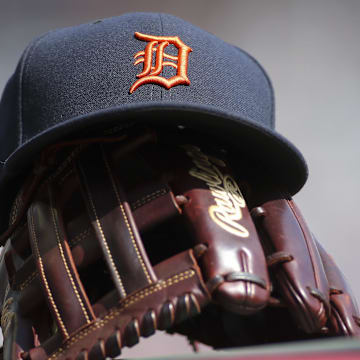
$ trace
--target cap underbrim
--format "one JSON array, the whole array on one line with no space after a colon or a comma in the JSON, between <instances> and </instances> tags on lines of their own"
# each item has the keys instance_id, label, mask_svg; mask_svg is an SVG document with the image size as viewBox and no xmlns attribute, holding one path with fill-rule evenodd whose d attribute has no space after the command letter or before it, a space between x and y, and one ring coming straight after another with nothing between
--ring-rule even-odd
<instances>
[{"instance_id":1,"label":"cap underbrim","mask_svg":"<svg viewBox=\"0 0 360 360\"><path fill-rule=\"evenodd\" d=\"M216 137L225 142L235 151L239 150L239 162L250 154L253 159L257 159L270 168L275 181L292 195L298 192L306 182L308 172L306 163L300 151L288 140L278 133L261 125L214 107L208 106L158 102L159 103L130 104L103 110L79 116L58 124L37 135L26 142L11 155L3 166L0 182L0 194L3 200L12 201L17 187L21 183L15 179L26 170L31 162L44 148L80 131L101 125L105 127L130 123L139 123L164 125L185 126Z\"/></svg>"}]
</instances>

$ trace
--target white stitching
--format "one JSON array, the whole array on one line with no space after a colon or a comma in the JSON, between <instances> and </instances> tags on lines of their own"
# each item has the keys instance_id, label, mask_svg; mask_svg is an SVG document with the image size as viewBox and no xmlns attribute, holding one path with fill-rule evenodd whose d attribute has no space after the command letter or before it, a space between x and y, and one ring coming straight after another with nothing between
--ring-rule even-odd
<instances>
[{"instance_id":1,"label":"white stitching","mask_svg":"<svg viewBox=\"0 0 360 360\"><path fill-rule=\"evenodd\" d=\"M149 194L148 194L142 198L137 200L133 203L132 204L132 208L135 210L140 207L151 201L156 199L157 198L166 194L167 194L167 191L164 187L163 189L157 190Z\"/></svg>"},{"instance_id":2,"label":"white stitching","mask_svg":"<svg viewBox=\"0 0 360 360\"><path fill-rule=\"evenodd\" d=\"M109 258L110 266L112 267L119 284L120 288L121 295L125 297L127 295L123 284L120 276L114 262L112 255L110 251L100 222L98 218L96 210L91 194L87 179L85 174L81 166L80 166L83 176L84 180L84 184L86 188L86 190L91 207L96 220L96 224L101 236L101 240L102 240Z\"/></svg>"},{"instance_id":3,"label":"white stitching","mask_svg":"<svg viewBox=\"0 0 360 360\"><path fill-rule=\"evenodd\" d=\"M133 245L137 256L142 268L149 283L150 285L152 282L144 261L143 257L141 255L135 240L135 238L128 219L121 201L120 196L117 189L114 178L112 174L111 169L105 155L105 153L102 146L101 145L103 158L112 183L113 189L116 195L119 207L120 207L126 225Z\"/></svg>"},{"instance_id":4,"label":"white stitching","mask_svg":"<svg viewBox=\"0 0 360 360\"><path fill-rule=\"evenodd\" d=\"M46 278L40 253L37 242L37 238L35 230L34 221L32 213L34 208L30 208L30 229L33 235L34 245L36 253L37 254L40 268L40 273L43 279L43 283L45 286L46 291L49 299L53 307L54 311L59 323L64 335L66 339L69 338L69 335L64 324L60 314L54 300L50 289Z\"/></svg>"},{"instance_id":5,"label":"white stitching","mask_svg":"<svg viewBox=\"0 0 360 360\"><path fill-rule=\"evenodd\" d=\"M81 340L85 337L90 333L105 326L108 322L112 320L118 316L127 308L133 304L152 294L162 290L168 287L191 278L195 276L196 274L192 268L181 273L175 275L169 278L158 283L152 285L148 288L140 291L131 296L122 304L120 309L116 308L111 309L103 318L97 319L97 321L85 329L73 336L71 340L69 340L63 348L59 348L57 352L56 352L47 359L55 359L71 346Z\"/></svg>"},{"instance_id":6,"label":"white stitching","mask_svg":"<svg viewBox=\"0 0 360 360\"><path fill-rule=\"evenodd\" d=\"M69 240L69 244L73 247L79 243L80 242L84 240L88 237L90 236L91 232L91 225L84 230L75 236L74 238L70 239Z\"/></svg>"},{"instance_id":7,"label":"white stitching","mask_svg":"<svg viewBox=\"0 0 360 360\"><path fill-rule=\"evenodd\" d=\"M62 246L60 239L59 231L58 226L56 221L55 212L54 208L53 203L52 195L49 187L48 186L48 191L50 202L50 207L55 231L57 242L61 257L65 267L68 276L74 291L75 295L77 298L79 302L81 308L88 324L92 321L89 318L88 314L82 300L80 296L77 288L75 284L67 263Z\"/></svg>"},{"instance_id":8,"label":"white stitching","mask_svg":"<svg viewBox=\"0 0 360 360\"><path fill-rule=\"evenodd\" d=\"M71 247L74 247L76 244L85 239L90 235L91 230L91 226L90 226L82 232L80 233L72 239L69 240L69 243ZM17 286L20 290L21 291L31 284L31 282L35 279L37 275L37 271L35 270L31 275L27 277L24 281Z\"/></svg>"}]
</instances>

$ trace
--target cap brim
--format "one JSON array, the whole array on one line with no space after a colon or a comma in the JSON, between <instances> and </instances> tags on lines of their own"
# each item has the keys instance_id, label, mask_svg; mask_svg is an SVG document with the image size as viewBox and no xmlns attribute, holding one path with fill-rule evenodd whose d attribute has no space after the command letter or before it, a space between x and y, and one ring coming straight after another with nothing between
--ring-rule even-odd
<instances>
[{"instance_id":1,"label":"cap brim","mask_svg":"<svg viewBox=\"0 0 360 360\"><path fill-rule=\"evenodd\" d=\"M26 142L11 155L3 165L0 182L0 194L3 200L11 202L22 179L15 179L24 173L33 159L46 147L81 131L100 125L106 128L115 124L119 126L130 123L143 123L160 125L173 126L183 125L213 136L226 143L235 151L239 151L239 165L250 153L253 161L261 161L271 172L274 181L284 188L292 195L298 192L306 182L308 173L306 162L298 149L280 134L261 125L211 106L191 105L187 103L169 103L160 102L156 103L130 104L103 110L73 118L44 131Z\"/></svg>"}]
</instances>

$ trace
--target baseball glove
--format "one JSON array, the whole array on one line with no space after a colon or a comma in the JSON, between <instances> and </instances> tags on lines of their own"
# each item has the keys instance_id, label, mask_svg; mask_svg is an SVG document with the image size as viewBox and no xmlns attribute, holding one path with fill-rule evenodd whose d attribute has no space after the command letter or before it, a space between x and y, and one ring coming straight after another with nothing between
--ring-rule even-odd
<instances>
[{"instance_id":1,"label":"baseball glove","mask_svg":"<svg viewBox=\"0 0 360 360\"><path fill-rule=\"evenodd\" d=\"M134 346L140 338L152 335L157 329L180 333L217 348L321 336L359 335L359 312L339 269L314 238L292 199L268 179L259 176L258 166L238 158L222 145L183 130L173 131L133 128L121 133L64 142L45 149L14 201L9 229L1 238L4 244L0 265L1 325L4 336L3 355L4 359L97 359L117 356L124 346Z\"/></svg>"}]
</instances>

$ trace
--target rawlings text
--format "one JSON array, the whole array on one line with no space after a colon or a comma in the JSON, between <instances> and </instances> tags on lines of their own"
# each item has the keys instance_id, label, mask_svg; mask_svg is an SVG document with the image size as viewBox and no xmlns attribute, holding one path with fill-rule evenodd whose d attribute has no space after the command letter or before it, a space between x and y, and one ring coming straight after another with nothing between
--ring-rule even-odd
<instances>
[{"instance_id":1,"label":"rawlings text","mask_svg":"<svg viewBox=\"0 0 360 360\"><path fill-rule=\"evenodd\" d=\"M214 198L216 205L210 206L208 210L210 216L214 222L225 230L237 236L245 238L249 236L248 230L238 222L242 219L242 210L246 205L244 198L236 182L233 177L227 174L223 174L217 166L225 166L224 161L204 155L199 148L191 145L185 145L184 148L192 159L196 167L190 170L190 175L204 181L208 186Z\"/></svg>"}]
</instances>

